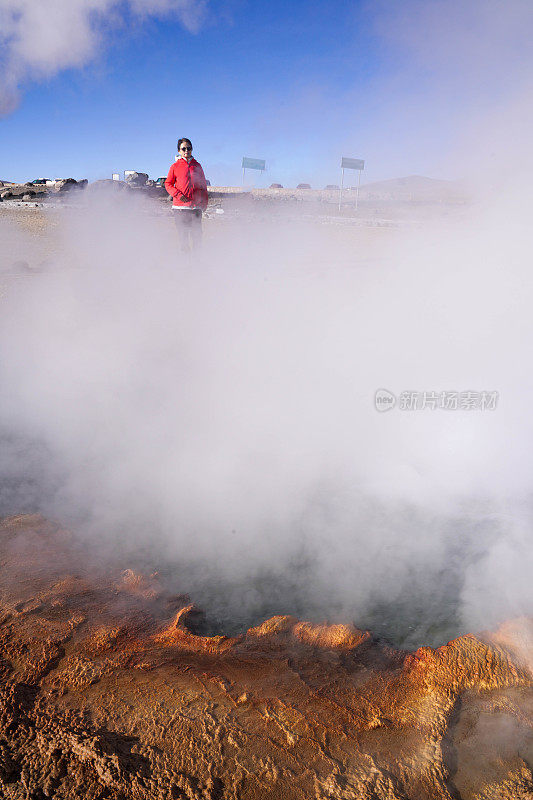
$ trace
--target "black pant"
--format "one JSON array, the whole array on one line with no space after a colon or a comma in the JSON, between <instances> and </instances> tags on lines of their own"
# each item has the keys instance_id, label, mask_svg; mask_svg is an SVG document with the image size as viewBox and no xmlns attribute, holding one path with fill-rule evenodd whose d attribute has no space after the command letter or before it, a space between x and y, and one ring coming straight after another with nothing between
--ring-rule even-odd
<instances>
[{"instance_id":1,"label":"black pant","mask_svg":"<svg viewBox=\"0 0 533 800\"><path fill-rule=\"evenodd\" d=\"M201 243L202 233L202 213L201 209L180 208L179 210L173 210L174 221L180 239L181 249L187 251L197 248Z\"/></svg>"}]
</instances>

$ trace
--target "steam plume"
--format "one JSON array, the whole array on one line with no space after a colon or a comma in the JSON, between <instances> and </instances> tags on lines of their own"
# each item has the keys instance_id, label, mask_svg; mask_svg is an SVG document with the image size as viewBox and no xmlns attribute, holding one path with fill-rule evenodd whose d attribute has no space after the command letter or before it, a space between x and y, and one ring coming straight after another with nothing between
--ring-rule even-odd
<instances>
[{"instance_id":1,"label":"steam plume","mask_svg":"<svg viewBox=\"0 0 533 800\"><path fill-rule=\"evenodd\" d=\"M452 597L464 628L494 627L503 617L533 612L531 577L533 387L528 368L532 340L530 96L531 54L521 62L520 80L498 83L499 100L487 106L490 88L480 84L490 52L456 24L452 11L465 18L458 3L433 3L420 25L414 2L399 26L389 17L389 30L416 50L432 80L419 93L421 114L408 119L412 147L420 148L429 137L420 120L442 116L441 88L447 99L461 97L452 128L461 164L474 163L478 204L392 237L389 246L365 249L363 241L345 241L338 230L272 222L214 228L200 264L181 263L170 225L153 219L141 203L115 208L96 203L62 216L64 246L52 271L12 280L4 296L0 330L0 423L6 435L1 473L6 476L3 510L21 511L20 499L64 521L80 520L92 536L103 532L122 546L141 547L238 577L266 568L292 580L299 569L321 613L352 614L360 624L371 607L406 605L406 618L440 624ZM494 412L375 412L372 395L380 386L392 390L497 390L501 402ZM469 3L467 17L497 38L497 63L501 69L532 18L529 3ZM496 193L488 189L496 152L505 157L505 173ZM2 231L18 254L31 260L28 241L14 231ZM402 100L413 73L407 70L397 81ZM478 113L465 116L469 98L482 100ZM251 605L250 594L233 605ZM511 59L511 79L520 72ZM451 45L437 47L440 35Z\"/></svg>"},{"instance_id":2,"label":"steam plume","mask_svg":"<svg viewBox=\"0 0 533 800\"><path fill-rule=\"evenodd\" d=\"M392 238L393 249L356 247L333 229L265 222L212 229L199 263L181 261L169 220L153 218L141 202L115 207L93 202L62 215L63 248L51 271L7 281L0 330L0 425L8 436L3 448L5 485L18 487L14 495L5 494L3 510L20 511L21 484L30 485L24 509L37 508L121 549L140 550L183 565L192 562L230 582L265 572L298 584L305 605L315 604L323 614L363 619L386 604L405 609L404 618L443 626L461 598L465 624L483 626L532 609L526 532L531 524L530 478L532 426L528 403L532 382L516 365L526 363L532 336L531 291L527 253L515 234L525 215L509 223L503 197L489 207ZM392 390L498 390L502 406L488 412L394 411L380 416L373 407L373 392L382 385ZM254 604L256 587L235 602L231 611ZM27 242L13 239L13 246L26 256Z\"/></svg>"}]
</instances>

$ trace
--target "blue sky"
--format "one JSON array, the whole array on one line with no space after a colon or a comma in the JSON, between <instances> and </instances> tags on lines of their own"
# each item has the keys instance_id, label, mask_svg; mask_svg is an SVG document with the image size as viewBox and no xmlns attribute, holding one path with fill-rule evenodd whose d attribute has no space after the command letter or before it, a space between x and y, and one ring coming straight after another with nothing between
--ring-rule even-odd
<instances>
[{"instance_id":1,"label":"blue sky","mask_svg":"<svg viewBox=\"0 0 533 800\"><path fill-rule=\"evenodd\" d=\"M464 38L464 5L451 0L406 0L405 4L384 1L368 2L235 0L223 3L211 0L198 32L191 32L176 17L126 18L125 24L109 24L101 31L98 51L80 68L61 70L44 80L25 79L18 108L0 120L0 178L21 180L63 176L99 178L134 168L156 177L165 174L174 157L177 137L184 135L192 139L196 154L213 184L239 184L242 155L267 159L268 172L249 174L256 185L310 183L315 186L338 182L340 155L367 159L363 182L416 173L449 178L461 177L462 162L454 157L467 127L465 112L491 113L495 97L505 93L505 84L495 80L502 72L499 59L507 59L514 27L499 44L490 41L497 17L480 30L488 41L469 58L473 41L480 41L480 31L472 31L472 40ZM489 59L495 82L490 90L478 66ZM443 69L452 52L462 70ZM442 52L431 46L432 39L438 43L448 40ZM459 12L459 19L451 25L448 11ZM421 20L416 8L433 12ZM471 9L479 6L478 0L470 0ZM509 65L509 78L518 65Z\"/></svg>"}]
</instances>

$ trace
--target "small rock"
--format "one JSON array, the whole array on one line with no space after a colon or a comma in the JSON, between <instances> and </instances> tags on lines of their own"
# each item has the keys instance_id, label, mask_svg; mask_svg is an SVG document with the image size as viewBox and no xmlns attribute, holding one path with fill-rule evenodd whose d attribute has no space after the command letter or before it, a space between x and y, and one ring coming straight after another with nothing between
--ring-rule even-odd
<instances>
[{"instance_id":1,"label":"small rock","mask_svg":"<svg viewBox=\"0 0 533 800\"><path fill-rule=\"evenodd\" d=\"M144 173L134 172L126 177L126 182L129 186L136 187L141 187L146 185L149 178L148 174Z\"/></svg>"},{"instance_id":2,"label":"small rock","mask_svg":"<svg viewBox=\"0 0 533 800\"><path fill-rule=\"evenodd\" d=\"M105 193L110 195L129 190L129 185L123 181L117 181L110 179L102 179L93 182L89 185L87 191L91 194L97 193L101 194Z\"/></svg>"},{"instance_id":3,"label":"small rock","mask_svg":"<svg viewBox=\"0 0 533 800\"><path fill-rule=\"evenodd\" d=\"M73 178L61 179L63 180L56 181L55 186L55 192L63 192L68 191L77 186L78 182Z\"/></svg>"}]
</instances>

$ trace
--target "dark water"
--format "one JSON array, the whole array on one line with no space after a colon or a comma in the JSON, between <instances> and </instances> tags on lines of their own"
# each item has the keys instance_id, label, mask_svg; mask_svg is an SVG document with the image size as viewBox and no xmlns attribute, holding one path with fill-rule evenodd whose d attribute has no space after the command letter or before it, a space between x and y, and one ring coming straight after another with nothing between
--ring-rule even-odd
<instances>
[{"instance_id":1,"label":"dark water","mask_svg":"<svg viewBox=\"0 0 533 800\"><path fill-rule=\"evenodd\" d=\"M166 552L150 518L136 522L137 530L133 536L131 522L125 531L102 531L100 543L91 535L95 553L107 545L106 557L119 568L130 566L146 573L156 570L171 593L188 593L193 602L205 612L204 634L236 635L274 615L288 615L318 623L353 623L357 628L368 629L397 647L413 649L421 645L438 646L466 632L461 626L461 593L467 569L475 565L498 534L497 524L475 518L454 518L446 521L450 534L440 532L442 546L434 563L417 561L415 548L409 555L397 554L404 562L396 573L393 588L389 584L386 568L375 571L380 576L362 599L352 600L349 591L337 592L337 587L324 583L320 560L314 552L301 550L291 558L285 558L279 569L257 569L236 578L218 564L199 563L167 554L161 559L153 554ZM0 433L0 515L39 512L76 531L85 529L87 509L79 514L62 513L61 490L66 477L43 443ZM413 515L412 526L422 526L422 522Z\"/></svg>"},{"instance_id":2,"label":"dark water","mask_svg":"<svg viewBox=\"0 0 533 800\"><path fill-rule=\"evenodd\" d=\"M320 559L311 551L299 550L298 555L281 565L279 570L259 570L237 579L221 577L221 571L203 564L168 562L160 567L160 574L171 583L177 583L206 614L205 633L234 635L240 633L274 615L288 615L318 623L351 623L361 629L368 629L397 647L411 649L424 645L436 647L470 631L465 629L462 619L462 592L467 576L485 557L487 550L501 534L499 521L488 516L465 513L438 521L439 541L438 555L419 557L416 546L411 546L408 559L400 549L396 559L401 559L399 569L388 554L384 554L380 569L376 569L376 579L364 595L346 590L346 585L327 584L324 580ZM413 515L413 525L419 525L411 538L415 543L417 536L431 536L420 518ZM358 573L353 572L353 584L357 587ZM391 566L391 580L387 570Z\"/></svg>"},{"instance_id":3,"label":"dark water","mask_svg":"<svg viewBox=\"0 0 533 800\"><path fill-rule=\"evenodd\" d=\"M374 634L399 648L414 649L422 645L438 646L466 632L461 629L459 593L461 578L459 573L443 570L440 576L435 576L432 590L428 591L426 577L417 584L412 580L396 600L384 600L378 591L359 608L315 590L316 583L311 577L313 570L312 565L286 570L281 574L266 571L240 580L222 579L214 573L206 574L205 565L199 566L189 565L185 571L179 564L172 566L167 565L158 571L161 578L179 586L206 615L201 631L205 635L237 635L275 615L288 615L318 623L352 623L358 628L371 630Z\"/></svg>"}]
</instances>

